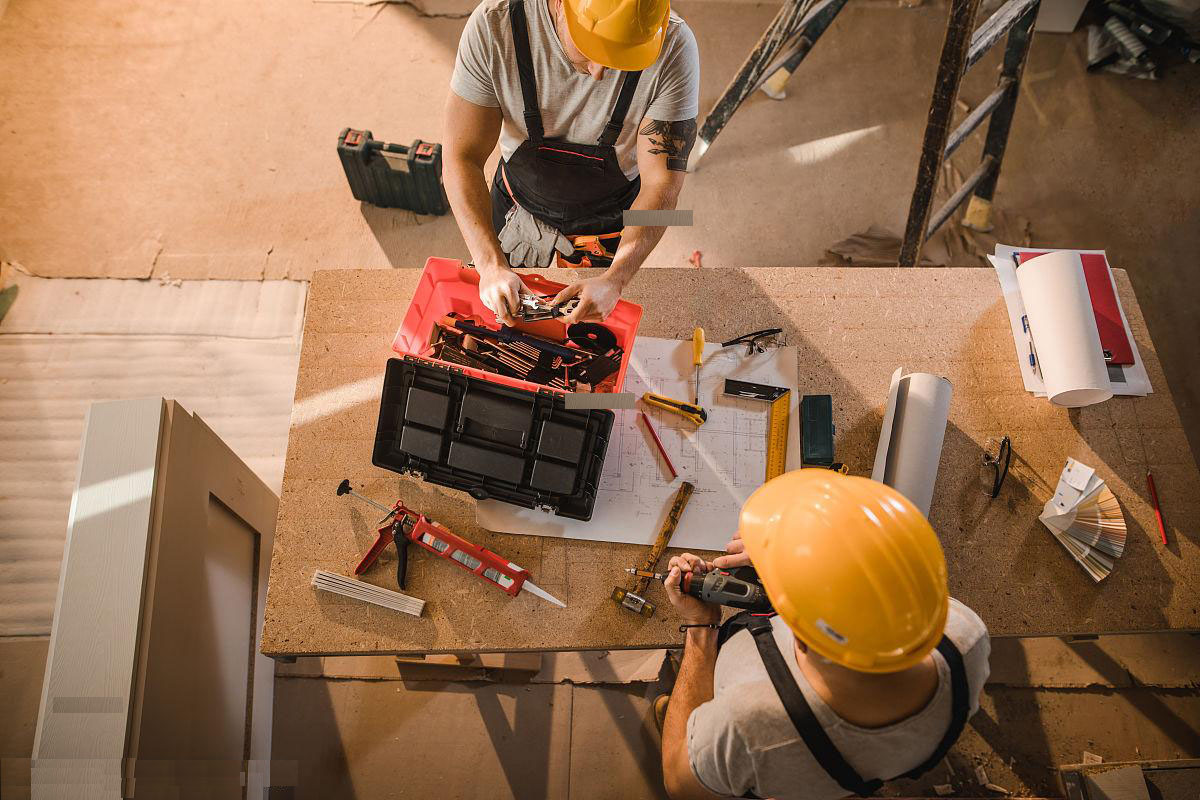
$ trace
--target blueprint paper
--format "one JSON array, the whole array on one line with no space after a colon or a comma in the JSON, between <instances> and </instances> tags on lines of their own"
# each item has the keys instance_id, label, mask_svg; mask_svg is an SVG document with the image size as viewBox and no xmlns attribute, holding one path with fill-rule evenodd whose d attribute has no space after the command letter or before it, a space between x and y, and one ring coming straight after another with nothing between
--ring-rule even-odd
<instances>
[{"instance_id":1,"label":"blueprint paper","mask_svg":"<svg viewBox=\"0 0 1200 800\"><path fill-rule=\"evenodd\" d=\"M651 545L679 486L686 479L697 486L670 544L674 547L722 551L737 529L740 510L746 498L765 481L768 402L727 397L722 394L726 377L791 389L787 464L793 468L800 466L797 349L790 347L771 348L765 353L746 357L744 347L723 349L711 343L706 347L701 376L700 405L708 412L708 420L698 428L681 417L653 407L644 407L680 476L672 481L635 410L615 410L615 418L592 520L585 522L564 519L543 511L526 509L495 501L480 501L477 505L477 522L487 529L502 532ZM641 337L635 341L624 390L639 396L648 391L690 402L694 389L691 342Z\"/></svg>"}]
</instances>

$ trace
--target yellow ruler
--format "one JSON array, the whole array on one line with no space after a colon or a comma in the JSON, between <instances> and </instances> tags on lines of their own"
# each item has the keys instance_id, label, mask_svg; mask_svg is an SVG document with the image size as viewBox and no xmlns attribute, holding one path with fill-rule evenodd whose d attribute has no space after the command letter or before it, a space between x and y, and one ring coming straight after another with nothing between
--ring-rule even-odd
<instances>
[{"instance_id":1,"label":"yellow ruler","mask_svg":"<svg viewBox=\"0 0 1200 800\"><path fill-rule=\"evenodd\" d=\"M786 390L778 397L772 401L769 414L767 446L766 473L765 477L767 481L782 474L786 469L787 450L790 413L790 390Z\"/></svg>"}]
</instances>

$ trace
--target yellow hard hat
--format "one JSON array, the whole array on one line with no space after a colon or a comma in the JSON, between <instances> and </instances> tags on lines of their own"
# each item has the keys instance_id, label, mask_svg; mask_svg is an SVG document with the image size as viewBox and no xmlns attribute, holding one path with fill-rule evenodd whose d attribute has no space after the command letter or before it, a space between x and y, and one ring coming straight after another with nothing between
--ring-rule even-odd
<instances>
[{"instance_id":1,"label":"yellow hard hat","mask_svg":"<svg viewBox=\"0 0 1200 800\"><path fill-rule=\"evenodd\" d=\"M879 482L816 468L786 472L763 485L744 503L740 518L740 536L774 607L793 633L817 654L853 670L871 673L896 672L917 664L937 645L945 627L949 603L946 562L937 536L921 512L899 492Z\"/></svg>"},{"instance_id":2,"label":"yellow hard hat","mask_svg":"<svg viewBox=\"0 0 1200 800\"><path fill-rule=\"evenodd\" d=\"M624 71L640 71L652 65L657 58L664 39L670 12L669 0L563 0L568 30L576 46L590 60L606 67Z\"/></svg>"}]
</instances>

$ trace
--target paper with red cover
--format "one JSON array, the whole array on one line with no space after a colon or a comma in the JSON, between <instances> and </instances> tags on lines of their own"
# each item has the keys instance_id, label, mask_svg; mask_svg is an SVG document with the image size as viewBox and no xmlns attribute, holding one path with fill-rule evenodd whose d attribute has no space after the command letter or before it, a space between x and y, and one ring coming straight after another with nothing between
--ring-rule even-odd
<instances>
[{"instance_id":1,"label":"paper with red cover","mask_svg":"<svg viewBox=\"0 0 1200 800\"><path fill-rule=\"evenodd\" d=\"M1133 351L1123 323L1107 259L1103 253L1084 253L1079 254L1102 348L1105 352L1105 360L1108 364L1127 366L1134 364ZM1049 250L1023 250L1018 250L1018 257L1021 264L1035 257L1053 251Z\"/></svg>"}]
</instances>

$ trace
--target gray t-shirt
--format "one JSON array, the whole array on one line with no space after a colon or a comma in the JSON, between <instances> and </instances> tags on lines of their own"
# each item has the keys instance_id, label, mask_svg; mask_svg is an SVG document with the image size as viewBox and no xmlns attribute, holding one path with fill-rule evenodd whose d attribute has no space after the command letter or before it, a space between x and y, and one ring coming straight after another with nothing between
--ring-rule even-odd
<instances>
[{"instance_id":1,"label":"gray t-shirt","mask_svg":"<svg viewBox=\"0 0 1200 800\"><path fill-rule=\"evenodd\" d=\"M601 80L576 72L568 60L554 26L547 0L525 0L525 11L545 135L580 144L595 144L612 112L619 90L621 72L607 68ZM509 14L509 0L484 0L471 14L460 41L450 87L459 97L475 105L500 108L504 116L500 142L502 158L507 159L528 136L523 119L524 110ZM644 117L668 122L694 119L698 116L699 58L695 38L685 22L672 11L660 56L650 67L643 71L622 131L615 145L618 160L627 178L637 177L636 138L639 124Z\"/></svg>"},{"instance_id":2,"label":"gray t-shirt","mask_svg":"<svg viewBox=\"0 0 1200 800\"><path fill-rule=\"evenodd\" d=\"M701 783L720 796L741 796L749 791L762 798L822 800L845 797L847 793L819 765L795 729L766 672L750 632L741 630L722 646L714 670L714 699L696 708L688 720L688 751L692 770ZM773 619L775 639L812 710L835 746L854 769L865 778L898 776L919 765L932 754L949 726L951 712L950 670L940 653L933 653L939 676L939 685L930 703L913 716L886 727L869 729L855 726L840 718L817 694L805 678L796 661L792 633L778 616ZM973 714L978 708L978 698L989 672L990 643L985 625L972 610L952 598L945 632L963 655Z\"/></svg>"}]
</instances>

